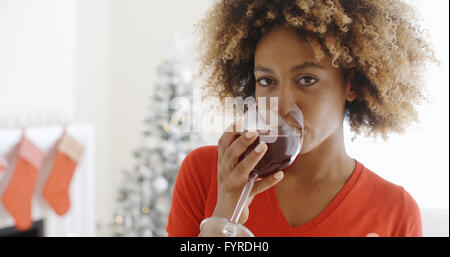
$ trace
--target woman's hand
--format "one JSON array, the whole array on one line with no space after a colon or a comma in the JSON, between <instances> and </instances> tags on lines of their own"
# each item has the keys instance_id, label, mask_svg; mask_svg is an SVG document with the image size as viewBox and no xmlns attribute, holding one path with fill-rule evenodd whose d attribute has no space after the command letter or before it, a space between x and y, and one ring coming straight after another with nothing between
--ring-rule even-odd
<instances>
[{"instance_id":1,"label":"woman's hand","mask_svg":"<svg viewBox=\"0 0 450 257\"><path fill-rule=\"evenodd\" d=\"M237 137L238 133L242 131L243 121L240 120L232 125L232 129L227 129L220 138L218 144L218 173L217 177L218 183L218 190L217 203L212 216L224 217L230 220L244 186L248 179L250 173L264 155L267 150L267 145L262 141L255 149L239 162L239 158L258 137L258 132L244 132L242 136ZM263 178L257 178L243 211L238 222L242 224L248 219L249 211L248 207L256 194L260 193L271 187L280 181L283 177L283 172L279 171L273 175Z\"/></svg>"}]
</instances>

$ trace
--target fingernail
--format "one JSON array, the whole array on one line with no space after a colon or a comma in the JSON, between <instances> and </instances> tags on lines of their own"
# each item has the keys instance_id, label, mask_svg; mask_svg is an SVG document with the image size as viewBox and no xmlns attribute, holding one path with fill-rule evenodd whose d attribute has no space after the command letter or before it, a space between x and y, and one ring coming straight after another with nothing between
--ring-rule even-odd
<instances>
[{"instance_id":1,"label":"fingernail","mask_svg":"<svg viewBox=\"0 0 450 257\"><path fill-rule=\"evenodd\" d=\"M253 131L253 132L250 131L246 133L246 136L248 139L252 138L257 135L257 132Z\"/></svg>"},{"instance_id":2,"label":"fingernail","mask_svg":"<svg viewBox=\"0 0 450 257\"><path fill-rule=\"evenodd\" d=\"M267 146L266 145L264 142L260 142L256 148L255 147L255 152L258 153L262 152Z\"/></svg>"},{"instance_id":3,"label":"fingernail","mask_svg":"<svg viewBox=\"0 0 450 257\"><path fill-rule=\"evenodd\" d=\"M274 177L275 179L279 179L283 177L283 173L284 172L280 171L276 173L275 172Z\"/></svg>"}]
</instances>

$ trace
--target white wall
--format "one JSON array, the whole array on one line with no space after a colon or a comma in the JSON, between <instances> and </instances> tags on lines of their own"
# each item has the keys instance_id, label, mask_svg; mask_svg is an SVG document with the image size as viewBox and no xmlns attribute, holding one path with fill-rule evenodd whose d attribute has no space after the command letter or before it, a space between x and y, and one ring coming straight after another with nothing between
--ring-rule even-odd
<instances>
[{"instance_id":1,"label":"white wall","mask_svg":"<svg viewBox=\"0 0 450 257\"><path fill-rule=\"evenodd\" d=\"M74 68L75 72L75 120L81 122L87 122L95 125L95 199L96 207L95 211L98 230L101 226L102 222L106 219L110 210L111 201L115 188L112 187L112 175L116 169L112 168L111 155L115 150L121 147L111 145L111 126L110 122L111 108L110 94L111 86L111 0L76 0L76 47L75 64Z\"/></svg>"},{"instance_id":2,"label":"white wall","mask_svg":"<svg viewBox=\"0 0 450 257\"><path fill-rule=\"evenodd\" d=\"M74 112L74 100L73 96L74 86L73 80L74 76L73 66L74 58L74 28L75 19L73 10L74 0L43 0L39 1L17 0L0 0L0 126L12 126L31 122L36 123L49 122L57 120L70 119Z\"/></svg>"}]
</instances>

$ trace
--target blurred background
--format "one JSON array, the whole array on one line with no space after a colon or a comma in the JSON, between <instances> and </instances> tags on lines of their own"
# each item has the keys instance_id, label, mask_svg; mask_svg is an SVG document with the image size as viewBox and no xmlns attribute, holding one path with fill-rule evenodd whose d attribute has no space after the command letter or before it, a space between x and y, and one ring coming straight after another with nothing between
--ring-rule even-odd
<instances>
[{"instance_id":1,"label":"blurred background","mask_svg":"<svg viewBox=\"0 0 450 257\"><path fill-rule=\"evenodd\" d=\"M190 150L201 145L216 144L219 133L177 133L171 128L188 120L195 124L195 118L188 116L189 111L173 113L180 101L173 100L181 95L192 100L194 88L202 84L201 80L193 77L198 70L196 46L200 35L194 31L194 24L198 23L213 2L206 0L185 1L177 0L156 1L146 0L0 0L0 195L9 188L14 172L14 156L11 152L25 134L44 157L32 196L32 227L26 230L17 229L13 216L0 204L0 235L17 235L21 234L51 236L165 236L164 228L170 204L170 196L178 165ZM448 1L410 1L419 9L442 66L430 66L426 73L427 92L431 101L420 108L420 124L411 128L403 135L394 135L386 142L358 137L353 143L347 125L345 134L348 153L385 179L402 186L412 195L422 209L425 235L448 236L449 170L449 133L448 18ZM66 186L70 197L70 210L59 215L41 194L51 173L52 150L62 136L65 127L72 139L71 152L79 146L83 149L82 156L76 164L70 184Z\"/></svg>"}]
</instances>

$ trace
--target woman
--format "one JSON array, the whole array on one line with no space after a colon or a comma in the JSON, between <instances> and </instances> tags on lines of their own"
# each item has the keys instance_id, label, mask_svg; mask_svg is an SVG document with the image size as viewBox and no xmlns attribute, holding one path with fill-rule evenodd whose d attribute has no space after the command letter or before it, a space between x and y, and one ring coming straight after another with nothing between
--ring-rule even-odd
<instances>
[{"instance_id":1,"label":"woman","mask_svg":"<svg viewBox=\"0 0 450 257\"><path fill-rule=\"evenodd\" d=\"M390 132L402 132L417 116L414 106L423 100L420 71L427 60L435 61L433 54L414 21L415 15L413 9L401 1L361 0L233 1L222 0L216 3L200 25L204 32L202 60L204 71L209 71L209 89L223 99L227 96L278 97L279 113L286 116L297 105L303 112L305 129L303 146L300 156L286 173L281 171L256 182L239 222L248 228L257 236L422 236L421 215L416 202L404 188L384 180L346 153L343 134L343 120L347 120L356 135L364 132L368 136L387 138ZM175 185L167 229L169 236L198 236L200 221L211 216L230 218L249 174L268 148L264 143L260 145L249 155L238 163L239 156L259 137L255 132L236 138L235 132L225 132L216 146L207 146L196 149L188 155L181 166Z\"/></svg>"}]
</instances>

